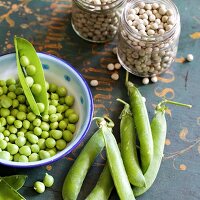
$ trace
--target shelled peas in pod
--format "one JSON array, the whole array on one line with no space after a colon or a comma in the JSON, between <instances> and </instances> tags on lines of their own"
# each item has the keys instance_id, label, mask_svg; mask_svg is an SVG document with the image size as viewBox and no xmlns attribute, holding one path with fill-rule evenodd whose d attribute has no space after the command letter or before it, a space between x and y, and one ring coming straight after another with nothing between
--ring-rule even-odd
<instances>
[{"instance_id":1,"label":"shelled peas in pod","mask_svg":"<svg viewBox=\"0 0 200 200\"><path fill-rule=\"evenodd\" d=\"M118 54L118 58L123 67L132 73L138 76L143 77L151 77L161 73L165 71L170 67L173 62L177 52L180 32L180 18L178 10L176 6L172 1L168 0L161 1L157 0L148 1L146 0L141 1L139 0L132 0L127 4L122 13L121 18L119 29Z\"/></svg>"},{"instance_id":2,"label":"shelled peas in pod","mask_svg":"<svg viewBox=\"0 0 200 200\"><path fill-rule=\"evenodd\" d=\"M88 41L100 43L108 41L112 39L113 39L116 34L118 29L119 21L122 9L124 5L125 0L73 0L72 11L72 26L75 31L79 36Z\"/></svg>"}]
</instances>

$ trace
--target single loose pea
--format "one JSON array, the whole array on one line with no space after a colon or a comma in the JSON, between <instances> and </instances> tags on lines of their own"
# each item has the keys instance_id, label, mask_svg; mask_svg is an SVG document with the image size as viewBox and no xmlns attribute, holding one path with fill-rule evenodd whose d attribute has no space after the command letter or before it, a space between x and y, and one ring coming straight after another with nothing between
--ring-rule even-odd
<instances>
[{"instance_id":1,"label":"single loose pea","mask_svg":"<svg viewBox=\"0 0 200 200\"><path fill-rule=\"evenodd\" d=\"M20 102L16 99L13 99L12 104L13 109L14 108L18 107L19 103Z\"/></svg>"},{"instance_id":2,"label":"single loose pea","mask_svg":"<svg viewBox=\"0 0 200 200\"><path fill-rule=\"evenodd\" d=\"M0 86L5 86L6 85L6 81L4 80L0 80Z\"/></svg>"},{"instance_id":3,"label":"single loose pea","mask_svg":"<svg viewBox=\"0 0 200 200\"><path fill-rule=\"evenodd\" d=\"M51 100L50 103L50 105L57 106L59 105L58 100Z\"/></svg>"},{"instance_id":4,"label":"single loose pea","mask_svg":"<svg viewBox=\"0 0 200 200\"><path fill-rule=\"evenodd\" d=\"M18 95L17 98L18 101L23 104L24 103L26 102L26 99L24 95Z\"/></svg>"},{"instance_id":5,"label":"single loose pea","mask_svg":"<svg viewBox=\"0 0 200 200\"><path fill-rule=\"evenodd\" d=\"M48 149L46 149L49 153L51 157L55 155L56 155L57 151L55 147L54 148Z\"/></svg>"},{"instance_id":6,"label":"single loose pea","mask_svg":"<svg viewBox=\"0 0 200 200\"><path fill-rule=\"evenodd\" d=\"M28 120L24 120L22 124L23 128L27 130L27 128L28 130L30 126L30 122Z\"/></svg>"},{"instance_id":7,"label":"single loose pea","mask_svg":"<svg viewBox=\"0 0 200 200\"><path fill-rule=\"evenodd\" d=\"M29 112L27 116L27 119L31 122L35 120L36 119L36 115L32 112Z\"/></svg>"},{"instance_id":8,"label":"single loose pea","mask_svg":"<svg viewBox=\"0 0 200 200\"><path fill-rule=\"evenodd\" d=\"M2 118L1 116L0 121L1 126L5 126L7 123L6 119L3 117Z\"/></svg>"},{"instance_id":9,"label":"single loose pea","mask_svg":"<svg viewBox=\"0 0 200 200\"><path fill-rule=\"evenodd\" d=\"M67 95L67 90L63 85L62 87L58 87L56 93L57 91L57 94L61 97L63 97Z\"/></svg>"},{"instance_id":10,"label":"single loose pea","mask_svg":"<svg viewBox=\"0 0 200 200\"><path fill-rule=\"evenodd\" d=\"M7 142L5 140L1 139L0 140L0 149L3 150L7 147Z\"/></svg>"},{"instance_id":11,"label":"single loose pea","mask_svg":"<svg viewBox=\"0 0 200 200\"><path fill-rule=\"evenodd\" d=\"M42 103L37 103L38 108L40 113L43 113L45 108L45 105Z\"/></svg>"},{"instance_id":12,"label":"single loose pea","mask_svg":"<svg viewBox=\"0 0 200 200\"><path fill-rule=\"evenodd\" d=\"M36 67L33 65L28 65L26 68L26 72L29 76L33 76L36 72Z\"/></svg>"},{"instance_id":13,"label":"single loose pea","mask_svg":"<svg viewBox=\"0 0 200 200\"><path fill-rule=\"evenodd\" d=\"M74 103L74 97L69 95L65 97L65 102L67 106L72 106Z\"/></svg>"},{"instance_id":14,"label":"single loose pea","mask_svg":"<svg viewBox=\"0 0 200 200\"><path fill-rule=\"evenodd\" d=\"M56 92L57 88L57 87L54 83L50 83L49 86L49 90L51 93Z\"/></svg>"},{"instance_id":15,"label":"single loose pea","mask_svg":"<svg viewBox=\"0 0 200 200\"><path fill-rule=\"evenodd\" d=\"M56 143L55 139L51 138L47 138L45 142L46 146L46 147L51 149L51 148L55 147Z\"/></svg>"},{"instance_id":16,"label":"single loose pea","mask_svg":"<svg viewBox=\"0 0 200 200\"><path fill-rule=\"evenodd\" d=\"M23 131L21 131L21 128L19 132L17 132L17 133L18 138L20 136L24 137L24 135L25 135Z\"/></svg>"},{"instance_id":17,"label":"single loose pea","mask_svg":"<svg viewBox=\"0 0 200 200\"><path fill-rule=\"evenodd\" d=\"M26 143L26 138L22 136L18 136L18 138L16 138L15 143L18 147L21 147L25 145Z\"/></svg>"},{"instance_id":18,"label":"single loose pea","mask_svg":"<svg viewBox=\"0 0 200 200\"><path fill-rule=\"evenodd\" d=\"M58 130L51 130L50 132L50 136L51 136L55 139L57 140L61 138L62 138L62 131Z\"/></svg>"},{"instance_id":19,"label":"single loose pea","mask_svg":"<svg viewBox=\"0 0 200 200\"><path fill-rule=\"evenodd\" d=\"M41 135L42 136L40 137L45 139L49 137L49 132L47 131L42 131Z\"/></svg>"},{"instance_id":20,"label":"single loose pea","mask_svg":"<svg viewBox=\"0 0 200 200\"><path fill-rule=\"evenodd\" d=\"M10 160L11 155L10 154L8 151L1 151L0 154L0 159L9 160Z\"/></svg>"},{"instance_id":21,"label":"single loose pea","mask_svg":"<svg viewBox=\"0 0 200 200\"><path fill-rule=\"evenodd\" d=\"M50 95L51 100L58 100L59 98L58 94L54 93L51 93L51 97Z\"/></svg>"},{"instance_id":22,"label":"single loose pea","mask_svg":"<svg viewBox=\"0 0 200 200\"><path fill-rule=\"evenodd\" d=\"M38 154L36 153L32 153L28 158L29 162L31 162L38 161L40 158Z\"/></svg>"},{"instance_id":23,"label":"single loose pea","mask_svg":"<svg viewBox=\"0 0 200 200\"><path fill-rule=\"evenodd\" d=\"M8 92L7 95L7 97L13 100L14 99L16 99L16 94L13 92Z\"/></svg>"},{"instance_id":24,"label":"single loose pea","mask_svg":"<svg viewBox=\"0 0 200 200\"><path fill-rule=\"evenodd\" d=\"M28 157L24 155L20 155L18 159L18 162L28 162Z\"/></svg>"},{"instance_id":25,"label":"single loose pea","mask_svg":"<svg viewBox=\"0 0 200 200\"><path fill-rule=\"evenodd\" d=\"M49 119L50 119L51 122L55 122L58 121L58 117L57 114L51 114Z\"/></svg>"},{"instance_id":26,"label":"single loose pea","mask_svg":"<svg viewBox=\"0 0 200 200\"><path fill-rule=\"evenodd\" d=\"M27 145L20 147L19 152L19 153L23 155L28 156L31 154L31 148L28 146Z\"/></svg>"},{"instance_id":27,"label":"single loose pea","mask_svg":"<svg viewBox=\"0 0 200 200\"><path fill-rule=\"evenodd\" d=\"M28 141L33 144L34 144L38 143L38 139L37 135L29 133L27 136Z\"/></svg>"},{"instance_id":28,"label":"single loose pea","mask_svg":"<svg viewBox=\"0 0 200 200\"><path fill-rule=\"evenodd\" d=\"M59 100L59 104L63 105L64 103L65 105L65 97L60 97Z\"/></svg>"},{"instance_id":29,"label":"single loose pea","mask_svg":"<svg viewBox=\"0 0 200 200\"><path fill-rule=\"evenodd\" d=\"M56 113L58 117L58 121L60 121L65 117L60 113Z\"/></svg>"},{"instance_id":30,"label":"single loose pea","mask_svg":"<svg viewBox=\"0 0 200 200\"><path fill-rule=\"evenodd\" d=\"M67 129L66 128L68 124L68 123L65 122L67 121L62 120L58 123L60 124L58 125L61 130Z\"/></svg>"},{"instance_id":31,"label":"single loose pea","mask_svg":"<svg viewBox=\"0 0 200 200\"><path fill-rule=\"evenodd\" d=\"M17 95L22 95L24 93L22 88L21 87L17 87L19 88L16 88L15 93Z\"/></svg>"},{"instance_id":32,"label":"single loose pea","mask_svg":"<svg viewBox=\"0 0 200 200\"><path fill-rule=\"evenodd\" d=\"M90 83L91 86L94 87L98 86L99 83L98 80L91 80Z\"/></svg>"},{"instance_id":33,"label":"single loose pea","mask_svg":"<svg viewBox=\"0 0 200 200\"><path fill-rule=\"evenodd\" d=\"M18 153L14 155L13 159L15 162L19 162L19 160L20 154Z\"/></svg>"},{"instance_id":34,"label":"single loose pea","mask_svg":"<svg viewBox=\"0 0 200 200\"><path fill-rule=\"evenodd\" d=\"M28 86L29 87L31 88L34 83L34 81L32 77L29 76L28 75L25 79Z\"/></svg>"},{"instance_id":35,"label":"single loose pea","mask_svg":"<svg viewBox=\"0 0 200 200\"><path fill-rule=\"evenodd\" d=\"M26 130L23 126L20 130L20 133L21 131L24 136L27 131L27 128ZM29 129L30 129L30 128L29 127Z\"/></svg>"},{"instance_id":36,"label":"single loose pea","mask_svg":"<svg viewBox=\"0 0 200 200\"><path fill-rule=\"evenodd\" d=\"M36 192L41 194L42 193L45 191L45 187L44 183L40 182L41 181L36 181L34 184L34 189Z\"/></svg>"},{"instance_id":37,"label":"single loose pea","mask_svg":"<svg viewBox=\"0 0 200 200\"><path fill-rule=\"evenodd\" d=\"M38 145L40 149L40 150L44 150L46 148L45 139L44 138L40 138L38 141Z\"/></svg>"},{"instance_id":38,"label":"single loose pea","mask_svg":"<svg viewBox=\"0 0 200 200\"><path fill-rule=\"evenodd\" d=\"M0 87L0 96L3 95L4 91L3 93L3 89L4 88Z\"/></svg>"},{"instance_id":39,"label":"single loose pea","mask_svg":"<svg viewBox=\"0 0 200 200\"><path fill-rule=\"evenodd\" d=\"M6 137L3 139L7 142L9 142L9 137Z\"/></svg>"},{"instance_id":40,"label":"single loose pea","mask_svg":"<svg viewBox=\"0 0 200 200\"><path fill-rule=\"evenodd\" d=\"M49 115L44 115L43 114L42 119L44 122L48 122L49 120Z\"/></svg>"},{"instance_id":41,"label":"single loose pea","mask_svg":"<svg viewBox=\"0 0 200 200\"><path fill-rule=\"evenodd\" d=\"M57 106L57 111L58 113L62 113L66 111L66 109L64 105L61 105Z\"/></svg>"},{"instance_id":42,"label":"single loose pea","mask_svg":"<svg viewBox=\"0 0 200 200\"><path fill-rule=\"evenodd\" d=\"M41 120L38 118L37 118L33 120L33 125L39 127L41 124Z\"/></svg>"},{"instance_id":43,"label":"single loose pea","mask_svg":"<svg viewBox=\"0 0 200 200\"><path fill-rule=\"evenodd\" d=\"M19 129L20 128L21 128L23 124L22 121L18 120L15 120L14 122L14 126Z\"/></svg>"},{"instance_id":44,"label":"single loose pea","mask_svg":"<svg viewBox=\"0 0 200 200\"><path fill-rule=\"evenodd\" d=\"M9 132L14 134L17 133L17 128L15 126L11 125L8 127L8 130L11 131Z\"/></svg>"},{"instance_id":45,"label":"single loose pea","mask_svg":"<svg viewBox=\"0 0 200 200\"><path fill-rule=\"evenodd\" d=\"M40 128L44 131L48 131L49 129L49 124L46 122L41 122Z\"/></svg>"},{"instance_id":46,"label":"single loose pea","mask_svg":"<svg viewBox=\"0 0 200 200\"><path fill-rule=\"evenodd\" d=\"M39 127L35 127L33 131L35 132L33 133L37 136L40 136L42 132L42 129Z\"/></svg>"},{"instance_id":47,"label":"single loose pea","mask_svg":"<svg viewBox=\"0 0 200 200\"><path fill-rule=\"evenodd\" d=\"M66 131L63 131L63 138L66 142L70 142L72 140L73 136L72 132L68 130L64 130Z\"/></svg>"},{"instance_id":48,"label":"single loose pea","mask_svg":"<svg viewBox=\"0 0 200 200\"><path fill-rule=\"evenodd\" d=\"M16 84L16 80L12 78L10 78L6 80L6 84L7 86Z\"/></svg>"},{"instance_id":49,"label":"single loose pea","mask_svg":"<svg viewBox=\"0 0 200 200\"><path fill-rule=\"evenodd\" d=\"M58 122L52 122L54 123L50 123L50 129L54 130L58 128Z\"/></svg>"},{"instance_id":50,"label":"single loose pea","mask_svg":"<svg viewBox=\"0 0 200 200\"><path fill-rule=\"evenodd\" d=\"M10 135L10 131L8 130L4 130L3 133L5 137L8 137Z\"/></svg>"},{"instance_id":51,"label":"single loose pea","mask_svg":"<svg viewBox=\"0 0 200 200\"><path fill-rule=\"evenodd\" d=\"M26 119L26 115L25 112L20 111L17 113L17 117L16 115L17 119L18 119L22 121Z\"/></svg>"},{"instance_id":52,"label":"single loose pea","mask_svg":"<svg viewBox=\"0 0 200 200\"><path fill-rule=\"evenodd\" d=\"M0 132L1 132L5 131L5 127L1 126L0 127Z\"/></svg>"},{"instance_id":53,"label":"single loose pea","mask_svg":"<svg viewBox=\"0 0 200 200\"><path fill-rule=\"evenodd\" d=\"M11 92L15 92L16 90L16 85L12 84L13 85L9 85L8 90Z\"/></svg>"},{"instance_id":54,"label":"single loose pea","mask_svg":"<svg viewBox=\"0 0 200 200\"><path fill-rule=\"evenodd\" d=\"M46 173L44 178L43 181L43 182L46 187L50 187L54 184L54 180L53 176L52 176L47 173Z\"/></svg>"},{"instance_id":55,"label":"single loose pea","mask_svg":"<svg viewBox=\"0 0 200 200\"><path fill-rule=\"evenodd\" d=\"M75 123L79 120L79 116L75 113L72 113L68 118L69 122L71 123Z\"/></svg>"},{"instance_id":56,"label":"single loose pea","mask_svg":"<svg viewBox=\"0 0 200 200\"><path fill-rule=\"evenodd\" d=\"M10 142L7 146L7 150L11 155L15 155L19 150L19 148L16 144L12 144Z\"/></svg>"},{"instance_id":57,"label":"single loose pea","mask_svg":"<svg viewBox=\"0 0 200 200\"><path fill-rule=\"evenodd\" d=\"M72 113L75 113L74 109L70 109L72 108L68 109L67 109L65 113L65 117L69 117Z\"/></svg>"},{"instance_id":58,"label":"single loose pea","mask_svg":"<svg viewBox=\"0 0 200 200\"><path fill-rule=\"evenodd\" d=\"M19 111L24 112L26 113L27 111L27 106L22 104L19 104L18 109Z\"/></svg>"},{"instance_id":59,"label":"single loose pea","mask_svg":"<svg viewBox=\"0 0 200 200\"><path fill-rule=\"evenodd\" d=\"M38 153L40 149L38 145L39 144L35 144L31 145L31 151L34 153Z\"/></svg>"},{"instance_id":60,"label":"single loose pea","mask_svg":"<svg viewBox=\"0 0 200 200\"><path fill-rule=\"evenodd\" d=\"M68 123L70 124L67 125L67 129L73 133L75 132L76 128L77 127L73 124Z\"/></svg>"},{"instance_id":61,"label":"single loose pea","mask_svg":"<svg viewBox=\"0 0 200 200\"><path fill-rule=\"evenodd\" d=\"M42 89L41 85L39 84L33 84L31 88L32 93L37 96L38 95L41 93Z\"/></svg>"},{"instance_id":62,"label":"single loose pea","mask_svg":"<svg viewBox=\"0 0 200 200\"><path fill-rule=\"evenodd\" d=\"M65 140L61 139L60 139L56 141L56 148L61 151L62 150L67 146L67 144Z\"/></svg>"},{"instance_id":63,"label":"single loose pea","mask_svg":"<svg viewBox=\"0 0 200 200\"><path fill-rule=\"evenodd\" d=\"M7 116L6 121L7 119L7 124L11 125L12 124L15 122L15 117L13 116Z\"/></svg>"},{"instance_id":64,"label":"single loose pea","mask_svg":"<svg viewBox=\"0 0 200 200\"><path fill-rule=\"evenodd\" d=\"M45 159L50 158L50 153L49 152L44 150L40 150L39 153L39 155L41 160Z\"/></svg>"},{"instance_id":65,"label":"single loose pea","mask_svg":"<svg viewBox=\"0 0 200 200\"><path fill-rule=\"evenodd\" d=\"M17 113L20 112L16 109L12 109L10 113L12 116L17 117Z\"/></svg>"},{"instance_id":66,"label":"single loose pea","mask_svg":"<svg viewBox=\"0 0 200 200\"><path fill-rule=\"evenodd\" d=\"M29 65L30 63L30 62L27 56L21 56L20 59L20 63L22 67L25 67Z\"/></svg>"},{"instance_id":67,"label":"single loose pea","mask_svg":"<svg viewBox=\"0 0 200 200\"><path fill-rule=\"evenodd\" d=\"M55 114L57 110L55 106L51 105L49 105L49 107L48 114L51 115L51 114Z\"/></svg>"},{"instance_id":68,"label":"single loose pea","mask_svg":"<svg viewBox=\"0 0 200 200\"><path fill-rule=\"evenodd\" d=\"M8 108L12 106L12 99L6 96L2 96L4 97L1 97L0 105L4 108Z\"/></svg>"}]
</instances>

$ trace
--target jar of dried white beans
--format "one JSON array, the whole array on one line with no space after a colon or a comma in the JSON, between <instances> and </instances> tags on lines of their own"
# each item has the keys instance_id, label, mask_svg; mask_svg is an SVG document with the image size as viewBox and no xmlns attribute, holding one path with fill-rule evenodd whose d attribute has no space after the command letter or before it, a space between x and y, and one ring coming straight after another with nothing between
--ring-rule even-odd
<instances>
[{"instance_id":1,"label":"jar of dried white beans","mask_svg":"<svg viewBox=\"0 0 200 200\"><path fill-rule=\"evenodd\" d=\"M180 18L178 10L174 3L170 0L131 0L125 7L121 16L120 24L119 28L118 45L118 53L117 51L118 58L122 66L131 73L138 76L143 77L151 77L161 73L168 69L174 61L177 51L180 32L181 27L180 22Z\"/></svg>"},{"instance_id":2,"label":"jar of dried white beans","mask_svg":"<svg viewBox=\"0 0 200 200\"><path fill-rule=\"evenodd\" d=\"M73 0L72 9L72 26L76 33L82 38L91 42L102 43L110 40L113 39L117 32L122 9L126 0Z\"/></svg>"}]
</instances>

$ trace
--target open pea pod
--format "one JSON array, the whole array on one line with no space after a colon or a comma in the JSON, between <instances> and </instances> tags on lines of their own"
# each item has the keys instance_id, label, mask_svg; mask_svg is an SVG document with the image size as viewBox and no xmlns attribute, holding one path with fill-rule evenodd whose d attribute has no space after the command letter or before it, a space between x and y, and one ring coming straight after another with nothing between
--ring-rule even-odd
<instances>
[{"instance_id":1,"label":"open pea pod","mask_svg":"<svg viewBox=\"0 0 200 200\"><path fill-rule=\"evenodd\" d=\"M14 41L16 53L16 57L18 72L19 79L20 81L26 97L29 103L32 110L36 115L40 115L40 111L38 106L37 103L43 103L44 107L44 111L43 114L47 114L48 112L48 99L44 74L44 73L41 62L32 44L28 41L23 38L17 37L15 35ZM26 74L24 69L23 68L20 63L20 58L21 56L25 56L29 59L30 63L30 64L35 66L36 70L35 74L31 76L33 77L34 83L42 85L41 86L41 91L39 95L33 95L33 94L27 83L25 78Z\"/></svg>"}]
</instances>

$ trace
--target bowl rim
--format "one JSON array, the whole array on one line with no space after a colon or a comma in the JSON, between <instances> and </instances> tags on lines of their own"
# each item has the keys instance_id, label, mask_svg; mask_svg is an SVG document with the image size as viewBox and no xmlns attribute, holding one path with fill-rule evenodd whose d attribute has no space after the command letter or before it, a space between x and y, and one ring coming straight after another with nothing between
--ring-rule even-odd
<instances>
[{"instance_id":1,"label":"bowl rim","mask_svg":"<svg viewBox=\"0 0 200 200\"><path fill-rule=\"evenodd\" d=\"M63 64L64 68L68 68L83 84L85 91L88 97L89 105L89 112L88 121L84 128L81 132L81 136L78 140L71 148L66 151L63 150L60 152L52 157L47 159L37 161L33 162L21 162L9 161L1 159L0 160L0 164L11 167L22 168L32 168L47 165L61 159L70 153L82 142L86 135L91 125L92 121L93 114L94 110L94 106L93 97L89 86L87 82L81 73L74 67L69 63L61 58L58 57L45 52L37 52L38 55L40 59L40 57L44 57L50 59L52 59L58 61ZM2 57L13 56L16 54L14 53L7 53L6 54L2 54L0 55L0 59L1 61ZM60 153L62 152L63 151L63 153Z\"/></svg>"}]
</instances>

